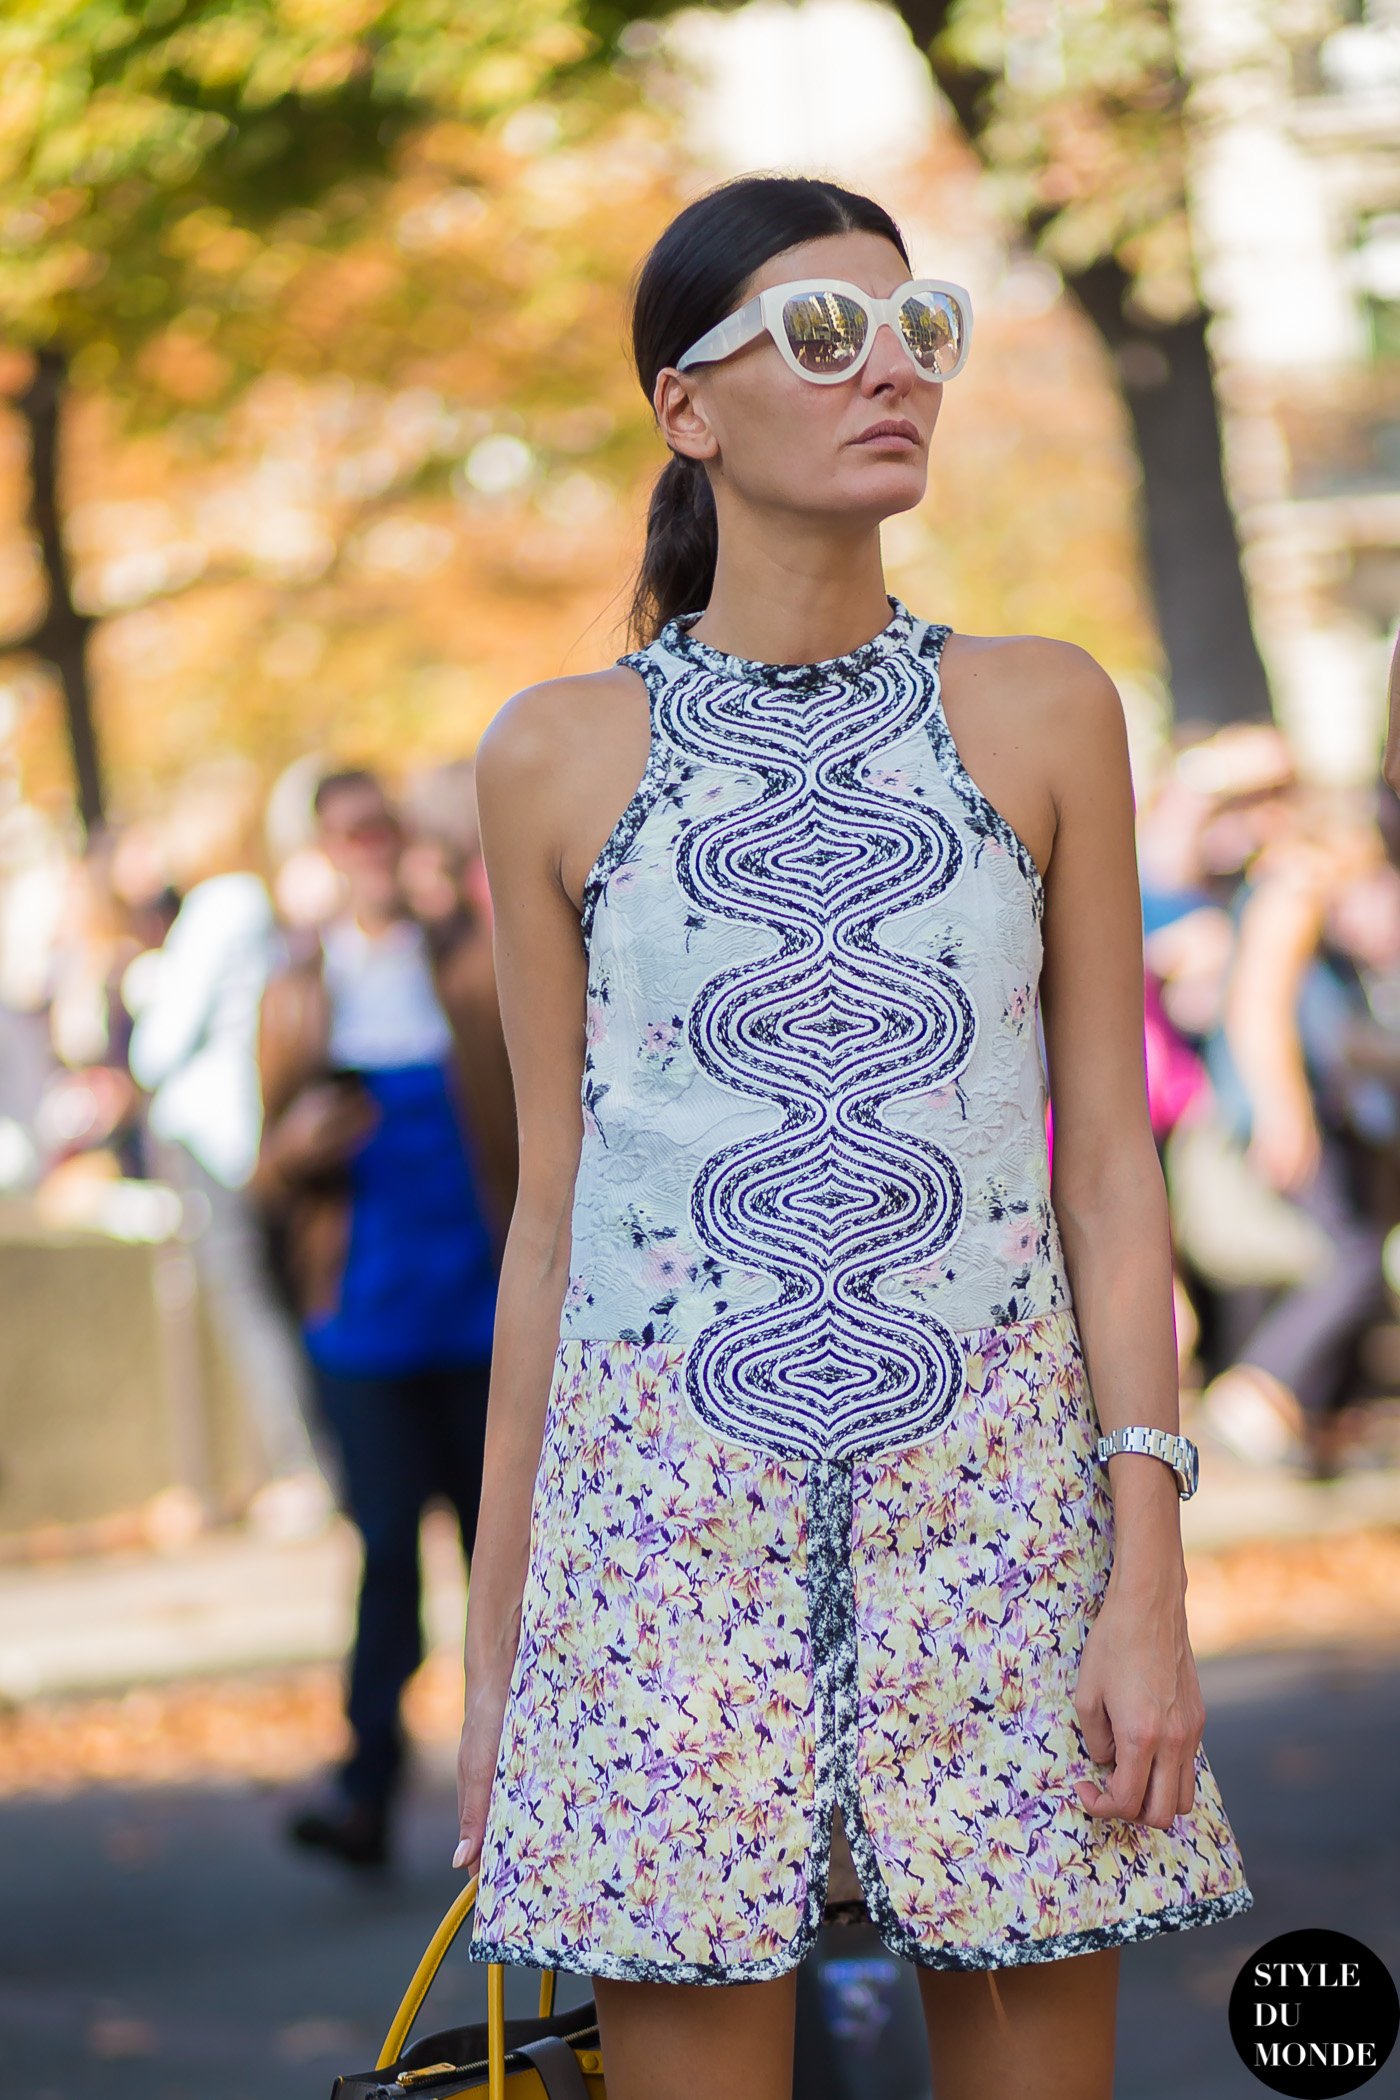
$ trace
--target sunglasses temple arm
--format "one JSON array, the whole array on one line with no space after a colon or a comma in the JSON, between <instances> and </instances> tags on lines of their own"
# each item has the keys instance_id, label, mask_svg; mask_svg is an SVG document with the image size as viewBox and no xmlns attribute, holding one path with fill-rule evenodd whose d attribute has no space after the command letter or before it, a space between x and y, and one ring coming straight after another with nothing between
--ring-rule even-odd
<instances>
[{"instance_id":1,"label":"sunglasses temple arm","mask_svg":"<svg viewBox=\"0 0 1400 2100\"><path fill-rule=\"evenodd\" d=\"M704 335L678 362L677 369L682 371L692 364L725 358L754 338L762 330L761 300L756 298L722 321Z\"/></svg>"}]
</instances>

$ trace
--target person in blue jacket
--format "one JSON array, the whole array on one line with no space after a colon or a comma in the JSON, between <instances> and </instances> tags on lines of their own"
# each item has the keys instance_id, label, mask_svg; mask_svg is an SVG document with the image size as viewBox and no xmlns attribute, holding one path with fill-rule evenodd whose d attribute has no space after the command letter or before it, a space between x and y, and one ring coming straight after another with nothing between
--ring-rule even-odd
<instances>
[{"instance_id":1,"label":"person in blue jacket","mask_svg":"<svg viewBox=\"0 0 1400 2100\"><path fill-rule=\"evenodd\" d=\"M380 1865L389 1857L392 1811L406 1769L400 1693L423 1657L418 1526L426 1502L439 1495L453 1506L469 1562L479 1501L498 1268L515 1185L514 1123L509 1074L496 1004L489 926L469 905L434 924L411 910L400 879L405 830L379 779L359 768L324 776L314 797L320 844L342 878L344 907L269 981L260 1016L259 1063L265 1118L255 1184L277 1225L321 1409L342 1459L344 1502L363 1539L363 1567L345 1703L352 1747L320 1796L300 1806L287 1827L291 1839L358 1865Z\"/></svg>"}]
</instances>

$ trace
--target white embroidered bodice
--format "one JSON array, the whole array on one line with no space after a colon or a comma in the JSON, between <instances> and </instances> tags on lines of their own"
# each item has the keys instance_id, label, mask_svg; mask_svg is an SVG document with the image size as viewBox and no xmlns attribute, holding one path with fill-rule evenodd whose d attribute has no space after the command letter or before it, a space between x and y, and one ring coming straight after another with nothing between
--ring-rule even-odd
<instances>
[{"instance_id":1,"label":"white embroidered bodice","mask_svg":"<svg viewBox=\"0 0 1400 2100\"><path fill-rule=\"evenodd\" d=\"M587 877L582 926L589 959L582 1141L561 1337L685 1345L687 1398L717 1435L790 1455L839 1460L925 1441L956 1406L965 1385L967 1334L1030 1321L1071 1303L1062 1247L1049 1196L1045 1069L1037 1015L1044 888L1031 854L964 769L941 708L939 658L948 628L918 619L894 596L889 625L850 654L808 666L769 665L723 653L688 633L699 612L674 617L649 646L618 659L639 671L648 690L652 742L644 776Z\"/></svg>"}]
</instances>

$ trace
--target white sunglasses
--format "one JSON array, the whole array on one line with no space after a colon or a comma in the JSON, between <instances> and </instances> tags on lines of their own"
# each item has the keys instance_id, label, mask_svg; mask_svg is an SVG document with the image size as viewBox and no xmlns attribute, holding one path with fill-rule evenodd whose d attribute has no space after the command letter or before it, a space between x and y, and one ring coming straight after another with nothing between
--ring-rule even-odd
<instances>
[{"instance_id":1,"label":"white sunglasses","mask_svg":"<svg viewBox=\"0 0 1400 2100\"><path fill-rule=\"evenodd\" d=\"M973 325L969 293L958 285L929 277L909 280L885 299L875 298L857 286L831 279L800 280L766 288L703 335L676 361L676 369L725 358L765 332L772 336L789 367L800 377L819 384L835 384L859 371L870 354L879 325L888 321L921 376L938 384L957 375L965 361Z\"/></svg>"}]
</instances>

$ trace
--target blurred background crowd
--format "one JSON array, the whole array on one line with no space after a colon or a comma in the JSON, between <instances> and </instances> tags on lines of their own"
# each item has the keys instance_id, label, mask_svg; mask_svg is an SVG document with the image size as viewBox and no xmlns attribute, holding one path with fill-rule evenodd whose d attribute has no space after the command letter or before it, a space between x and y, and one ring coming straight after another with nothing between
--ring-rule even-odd
<instances>
[{"instance_id":1,"label":"blurred background crowd","mask_svg":"<svg viewBox=\"0 0 1400 2100\"><path fill-rule=\"evenodd\" d=\"M313 755L265 786L252 762L230 756L193 768L154 817L107 826L83 851L31 813L26 854L12 857L0 895L0 1180L12 1240L23 1228L189 1248L215 1368L237 1395L245 1462L224 1479L211 1469L198 1362L174 1397L189 1463L162 1504L167 1524L242 1513L275 1531L324 1521L333 1462L322 1442L273 1179L257 1172L267 1086L291 1097L258 1041L265 986L365 912L366 868L385 884L385 912L441 949L468 935L489 972L490 904L478 849L471 763L465 759L407 770L393 786ZM1169 1191L1178 1261L1177 1312L1186 1408L1245 1461L1325 1475L1386 1458L1389 1421L1372 1428L1368 1402L1390 1398L1400 1370L1400 802L1379 776L1371 788L1305 782L1281 731L1249 723L1173 741L1137 782L1146 991L1144 1068ZM366 1122L347 1110L313 1165L343 1165L364 1142ZM355 1075L345 1035L320 1060L344 1085ZM401 1003L436 995L401 977L374 994ZM500 1088L493 1110L508 1125L508 1089Z\"/></svg>"},{"instance_id":2,"label":"blurred background crowd","mask_svg":"<svg viewBox=\"0 0 1400 2100\"><path fill-rule=\"evenodd\" d=\"M208 0L37 0L0 18L0 1449L0 1788L32 1789L60 1771L145 1770L131 1720L106 1719L100 1755L43 1698L100 1684L138 1689L201 1663L169 1598L216 1560L220 1639L243 1591L242 1659L272 1665L282 1624L344 1582L342 1508L364 1563L339 1797L299 1803L292 1834L372 1863L404 1751L393 1699L419 1656L416 1537L425 1500L468 1548L495 1254L513 1167L471 782L477 737L511 691L615 657L659 447L626 353L628 283L649 242L698 188L743 169L820 172L879 196L904 229L916 267L972 289L973 353L940 418L926 502L885 528L886 583L916 612L971 632L1061 635L1087 646L1118 682L1132 746L1143 911L1145 1076L1172 1207L1184 1424L1207 1461L1185 1525L1286 1550L1336 1590L1336 1627L1392 1616L1400 1427L1400 802L1381 777L1387 665L1400 612L1400 7L1395 0L568 0ZM1290 1638L1282 1558L1253 1588L1249 1626ZM191 1779L257 1736L222 1724L179 1754ZM55 2012L35 2044L45 2093L58 2090ZM328 1656L349 1630L325 1614L298 1652ZM1192 1600L1249 1588L1238 1562ZM414 1334L460 1377L436 1389ZM455 1740L456 1651L439 1733ZM31 1916L54 1882L36 1851Z\"/></svg>"},{"instance_id":3,"label":"blurred background crowd","mask_svg":"<svg viewBox=\"0 0 1400 2100\"><path fill-rule=\"evenodd\" d=\"M198 1496L185 1521L242 1507L274 1529L319 1521L327 1501L303 1418L311 1411L304 1354L291 1340L297 1301L273 1190L254 1191L268 1083L286 1083L259 1064L259 1024L269 976L290 975L335 923L353 923L378 872L384 920L423 929L440 946L471 932L483 953L489 945L489 906L477 845L471 764L438 764L406 777L393 804L372 772L310 762L291 768L266 794L251 763L225 757L190 772L157 821L110 826L78 852L36 820L0 891L0 1186L11 1244L23 1233L84 1235L137 1245L173 1240L191 1248L217 1369L235 1387L249 1438L241 1492L231 1504L198 1468L182 1482ZM336 1133L344 1157L367 1136L362 1117ZM198 1419L189 1422L183 1450L208 1457ZM199 1367L177 1406L199 1415ZM408 1001L420 987L402 978L384 993ZM167 1500L168 1522L181 1522L179 1497ZM49 1330L49 1348L62 1351L64 1334Z\"/></svg>"},{"instance_id":4,"label":"blurred background crowd","mask_svg":"<svg viewBox=\"0 0 1400 2100\"><path fill-rule=\"evenodd\" d=\"M149 1503L152 1467L112 1425L145 1412L172 1452L163 1511L317 1505L292 1394L307 1390L259 1266L269 1210L252 1192L262 1101L252 1051L263 978L347 907L314 790L336 764L377 772L398 806L404 911L426 929L490 921L475 845L469 754L492 711L520 684L614 656L657 446L625 349L628 284L650 239L697 187L754 165L827 169L888 202L919 263L972 287L977 343L938 433L927 501L885 530L888 585L923 614L975 632L1043 632L1082 641L1116 676L1129 717L1140 822L1150 1080L1179 1241L1182 1372L1218 1438L1246 1462L1327 1473L1369 1461L1391 1370L1396 894L1394 795L1381 782L1385 668L1400 592L1400 19L1393 0L1128 0L830 0L703 7L537 0L531 9L258 5L176 17L152 1L93 15L47 0L0 43L0 681L0 1309L21 1336L0 1401L12 1462L0 1481L0 1536ZM103 1286L81 1233L152 1252ZM108 1362L106 1419L91 1417L92 1353Z\"/></svg>"}]
</instances>

